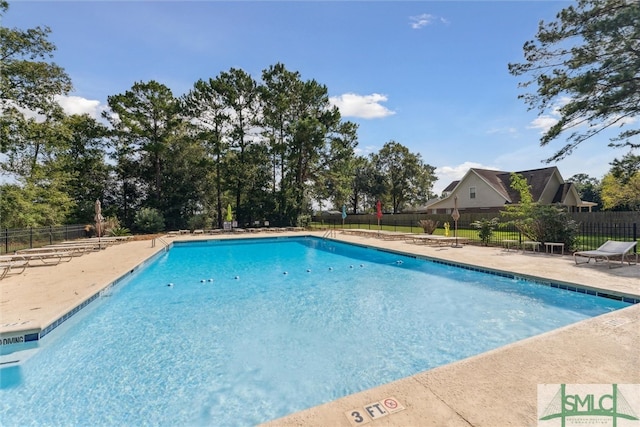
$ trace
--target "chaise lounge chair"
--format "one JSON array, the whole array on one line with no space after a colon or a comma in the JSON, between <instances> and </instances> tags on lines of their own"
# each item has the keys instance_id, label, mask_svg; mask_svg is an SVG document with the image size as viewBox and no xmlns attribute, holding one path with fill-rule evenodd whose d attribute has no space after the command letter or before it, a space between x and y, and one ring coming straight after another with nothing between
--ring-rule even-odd
<instances>
[{"instance_id":1,"label":"chaise lounge chair","mask_svg":"<svg viewBox=\"0 0 640 427\"><path fill-rule=\"evenodd\" d=\"M28 262L28 266L33 266L32 261L39 261L38 265L44 264L45 265L56 265L63 261L68 263L75 256L77 256L77 252L70 251L66 248L44 247L42 248L25 249L16 251L15 255L20 257Z\"/></svg>"},{"instance_id":2,"label":"chaise lounge chair","mask_svg":"<svg viewBox=\"0 0 640 427\"><path fill-rule=\"evenodd\" d=\"M451 244L452 246L456 244L466 244L470 242L468 238L445 236L439 235L419 234L415 234L417 235L407 236L404 242L418 244L435 245L439 246L444 245Z\"/></svg>"},{"instance_id":3,"label":"chaise lounge chair","mask_svg":"<svg viewBox=\"0 0 640 427\"><path fill-rule=\"evenodd\" d=\"M10 273L15 273L21 273L25 270L28 265L28 261L23 257L19 255L4 255L0 257L0 279L4 278Z\"/></svg>"},{"instance_id":4,"label":"chaise lounge chair","mask_svg":"<svg viewBox=\"0 0 640 427\"><path fill-rule=\"evenodd\" d=\"M410 236L414 236L415 234L414 233L400 232L390 231L384 230L380 230L377 235L376 237L377 237L384 240L405 240Z\"/></svg>"},{"instance_id":5,"label":"chaise lounge chair","mask_svg":"<svg viewBox=\"0 0 640 427\"><path fill-rule=\"evenodd\" d=\"M638 242L613 241L609 240L595 250L583 251L578 251L573 254L576 265L579 264L589 263L590 259L595 259L595 262L606 260L609 268L611 268L611 258L620 257L621 261L621 266L624 265L625 259L631 266L632 262L632 258L635 257L635 262L632 263L637 265L638 259L638 254L631 252ZM587 258L587 261L578 262L578 257Z\"/></svg>"}]
</instances>

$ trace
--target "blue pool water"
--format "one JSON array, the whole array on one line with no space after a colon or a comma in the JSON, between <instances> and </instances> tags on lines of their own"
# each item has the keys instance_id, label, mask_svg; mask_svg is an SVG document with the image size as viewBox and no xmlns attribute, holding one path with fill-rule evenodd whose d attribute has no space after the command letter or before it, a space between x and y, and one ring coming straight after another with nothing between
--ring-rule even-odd
<instances>
[{"instance_id":1,"label":"blue pool water","mask_svg":"<svg viewBox=\"0 0 640 427\"><path fill-rule=\"evenodd\" d=\"M566 291L530 282L473 271L376 250L311 238L216 241L175 245L170 251L115 286L112 290L41 340L37 352L18 365L7 365L0 372L0 423L4 426L144 426L216 426L253 425L495 348L531 336L630 305L623 302Z\"/></svg>"}]
</instances>

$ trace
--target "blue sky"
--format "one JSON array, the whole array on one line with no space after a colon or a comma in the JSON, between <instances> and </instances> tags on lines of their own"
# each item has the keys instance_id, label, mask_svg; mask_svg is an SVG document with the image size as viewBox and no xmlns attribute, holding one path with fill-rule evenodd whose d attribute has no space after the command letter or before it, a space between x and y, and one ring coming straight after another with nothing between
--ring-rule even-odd
<instances>
[{"instance_id":1,"label":"blue sky","mask_svg":"<svg viewBox=\"0 0 640 427\"><path fill-rule=\"evenodd\" d=\"M53 29L49 39L57 45L54 61L66 70L75 85L73 93L60 101L70 113L88 112L97 115L106 105L107 96L126 92L135 82L155 80L170 87L176 97L188 92L196 80L212 78L231 68L241 68L259 81L262 70L281 61L291 71L300 71L303 80L314 79L327 87L333 102L340 108L344 119L359 123L359 154L378 151L387 141L396 141L421 154L423 161L437 168L438 181L433 189L438 193L472 166L510 171L546 167L542 161L566 143L562 139L545 148L538 145L542 129L554 121L553 111L539 117L519 99L518 78L509 75L506 64L523 60L522 44L535 36L539 20L550 21L570 1L392 1L288 1L237 2L211 1L12 1L1 25L24 29L42 25ZM555 164L565 179L581 172L601 180L614 158L621 158L625 151L608 148L606 136L583 143L570 157Z\"/></svg>"}]
</instances>

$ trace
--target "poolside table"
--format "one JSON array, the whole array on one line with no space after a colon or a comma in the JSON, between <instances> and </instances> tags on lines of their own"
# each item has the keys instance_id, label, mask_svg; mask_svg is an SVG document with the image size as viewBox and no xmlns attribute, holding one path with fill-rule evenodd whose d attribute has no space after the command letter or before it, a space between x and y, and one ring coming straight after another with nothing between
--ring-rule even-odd
<instances>
[{"instance_id":1,"label":"poolside table","mask_svg":"<svg viewBox=\"0 0 640 427\"><path fill-rule=\"evenodd\" d=\"M509 250L512 246L515 247L516 250L518 246L518 240L514 240L506 239L507 240L502 240L502 243L508 252Z\"/></svg>"},{"instance_id":2,"label":"poolside table","mask_svg":"<svg viewBox=\"0 0 640 427\"><path fill-rule=\"evenodd\" d=\"M557 247L561 248L561 253L559 254L563 255L564 253L564 248L565 244L564 243L554 242L545 242L544 244L546 253L553 254L554 249L552 248Z\"/></svg>"},{"instance_id":3,"label":"poolside table","mask_svg":"<svg viewBox=\"0 0 640 427\"><path fill-rule=\"evenodd\" d=\"M523 241L522 244L522 248L523 254L528 246L530 246L532 250L532 252L539 252L539 248L541 244L540 242L534 241Z\"/></svg>"}]
</instances>

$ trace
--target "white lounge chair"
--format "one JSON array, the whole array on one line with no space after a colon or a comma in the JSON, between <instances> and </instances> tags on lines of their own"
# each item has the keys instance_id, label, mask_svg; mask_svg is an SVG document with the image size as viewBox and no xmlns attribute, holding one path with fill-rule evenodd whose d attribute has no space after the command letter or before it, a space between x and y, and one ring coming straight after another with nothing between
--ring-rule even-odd
<instances>
[{"instance_id":1,"label":"white lounge chair","mask_svg":"<svg viewBox=\"0 0 640 427\"><path fill-rule=\"evenodd\" d=\"M44 247L42 248L38 248L19 250L14 253L20 256L27 261L29 266L33 266L32 261L39 261L45 265L56 265L63 261L68 262L77 254L71 252L64 248L48 248Z\"/></svg>"},{"instance_id":2,"label":"white lounge chair","mask_svg":"<svg viewBox=\"0 0 640 427\"><path fill-rule=\"evenodd\" d=\"M113 240L84 239L82 240L78 240L64 241L55 245L62 246L92 246L94 250L98 251L101 249L105 249L117 243ZM54 246L53 244L48 246Z\"/></svg>"},{"instance_id":3,"label":"white lounge chair","mask_svg":"<svg viewBox=\"0 0 640 427\"><path fill-rule=\"evenodd\" d=\"M18 255L4 255L0 257L0 279L4 278L10 273L21 273L25 270L28 265L28 261L22 257Z\"/></svg>"},{"instance_id":4,"label":"white lounge chair","mask_svg":"<svg viewBox=\"0 0 640 427\"><path fill-rule=\"evenodd\" d=\"M399 232L382 230L381 229L375 237L377 237L384 240L404 240L410 236L415 236L415 233Z\"/></svg>"},{"instance_id":5,"label":"white lounge chair","mask_svg":"<svg viewBox=\"0 0 640 427\"><path fill-rule=\"evenodd\" d=\"M57 244L52 245L48 245L42 248L45 249L54 249L57 251L71 252L75 256L81 256L87 253L90 253L96 250L95 245L81 245Z\"/></svg>"},{"instance_id":6,"label":"white lounge chair","mask_svg":"<svg viewBox=\"0 0 640 427\"><path fill-rule=\"evenodd\" d=\"M611 268L611 258L615 258L620 257L620 262L621 266L624 265L625 259L631 266L633 257L635 257L635 262L632 263L637 265L638 259L638 254L631 252L638 242L634 241L632 242L616 241L609 240L595 250L583 251L578 251L573 254L576 265L579 264L589 263L590 259L594 259L596 263L599 261L607 261L608 267ZM587 261L578 262L578 257L587 258Z\"/></svg>"},{"instance_id":7,"label":"white lounge chair","mask_svg":"<svg viewBox=\"0 0 640 427\"><path fill-rule=\"evenodd\" d=\"M434 244L439 246L448 244L455 245L456 243L461 244L465 244L470 242L468 238L445 236L440 235L418 234L415 235L411 235L406 237L405 242L409 243L433 245Z\"/></svg>"}]
</instances>

